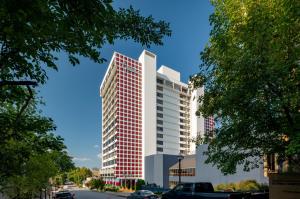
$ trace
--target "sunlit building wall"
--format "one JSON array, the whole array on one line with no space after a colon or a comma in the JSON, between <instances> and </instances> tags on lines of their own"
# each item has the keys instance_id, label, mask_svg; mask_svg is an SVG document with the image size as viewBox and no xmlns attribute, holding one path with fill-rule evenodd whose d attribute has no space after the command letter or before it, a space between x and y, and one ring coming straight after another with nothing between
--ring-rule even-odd
<instances>
[{"instance_id":1,"label":"sunlit building wall","mask_svg":"<svg viewBox=\"0 0 300 199\"><path fill-rule=\"evenodd\" d=\"M102 163L101 176L109 183L121 185L132 183L135 179L145 179L145 157L152 155L159 154L178 155L179 153L185 155L194 153L195 149L195 145L192 141L193 137L198 135L205 127L205 118L194 115L197 109L197 98L204 93L202 88L194 90L187 84L181 82L180 73L166 66L161 66L157 71L157 56L149 51L144 50L137 60L116 52L113 55L100 87L100 95L102 98Z\"/></svg>"}]
</instances>

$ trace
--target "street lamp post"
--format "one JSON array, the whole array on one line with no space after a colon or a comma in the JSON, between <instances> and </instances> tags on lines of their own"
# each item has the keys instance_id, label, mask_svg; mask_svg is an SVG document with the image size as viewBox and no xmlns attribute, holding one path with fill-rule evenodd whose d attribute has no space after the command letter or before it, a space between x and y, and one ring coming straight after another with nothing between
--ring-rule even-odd
<instances>
[{"instance_id":1,"label":"street lamp post","mask_svg":"<svg viewBox=\"0 0 300 199\"><path fill-rule=\"evenodd\" d=\"M177 156L177 158L179 162L179 168L178 172L179 176L179 185L181 182L181 162L184 158L184 156L180 154Z\"/></svg>"}]
</instances>

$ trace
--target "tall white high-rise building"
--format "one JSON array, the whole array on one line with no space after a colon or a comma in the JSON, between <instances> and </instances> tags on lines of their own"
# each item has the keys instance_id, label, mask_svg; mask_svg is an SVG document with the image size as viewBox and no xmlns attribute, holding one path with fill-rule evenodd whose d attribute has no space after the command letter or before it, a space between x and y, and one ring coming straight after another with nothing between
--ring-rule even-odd
<instances>
[{"instance_id":1,"label":"tall white high-rise building","mask_svg":"<svg viewBox=\"0 0 300 199\"><path fill-rule=\"evenodd\" d=\"M131 183L136 179L144 178L145 157L156 154L167 154L171 155L186 154L192 154L195 150L195 144L190 140L198 135L204 134L208 122L209 127L213 128L211 121L195 115L198 105L197 98L204 93L203 88L193 89L188 84L181 82L180 73L166 66L161 66L157 71L157 59L156 55L148 51L144 50L137 60L115 52L111 60L100 88L100 95L102 98L102 164L101 175L107 182L117 184Z\"/></svg>"},{"instance_id":2,"label":"tall white high-rise building","mask_svg":"<svg viewBox=\"0 0 300 199\"><path fill-rule=\"evenodd\" d=\"M188 85L180 81L180 73L170 68L165 66L161 66L157 71L156 80L156 108L157 116L156 120L157 124L157 135L157 153L170 154L176 155L180 153L182 154L186 154L190 153L190 135L191 131L190 120L190 92L188 88Z\"/></svg>"}]
</instances>

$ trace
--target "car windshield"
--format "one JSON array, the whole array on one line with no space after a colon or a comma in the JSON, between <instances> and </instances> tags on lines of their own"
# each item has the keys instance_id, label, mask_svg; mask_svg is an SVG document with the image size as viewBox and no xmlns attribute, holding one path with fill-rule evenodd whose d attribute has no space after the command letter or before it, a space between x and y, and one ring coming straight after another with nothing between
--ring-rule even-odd
<instances>
[{"instance_id":1,"label":"car windshield","mask_svg":"<svg viewBox=\"0 0 300 199\"><path fill-rule=\"evenodd\" d=\"M180 184L176 186L173 190L176 192L192 192L192 188L193 184L191 183L186 183L184 184Z\"/></svg>"},{"instance_id":2,"label":"car windshield","mask_svg":"<svg viewBox=\"0 0 300 199\"><path fill-rule=\"evenodd\" d=\"M137 191L132 194L133 195L145 196L149 195L153 195L154 193L148 190L139 190L141 191Z\"/></svg>"},{"instance_id":3,"label":"car windshield","mask_svg":"<svg viewBox=\"0 0 300 199\"><path fill-rule=\"evenodd\" d=\"M153 193L153 192L146 190L145 190L141 192L143 196L144 195L152 195Z\"/></svg>"}]
</instances>

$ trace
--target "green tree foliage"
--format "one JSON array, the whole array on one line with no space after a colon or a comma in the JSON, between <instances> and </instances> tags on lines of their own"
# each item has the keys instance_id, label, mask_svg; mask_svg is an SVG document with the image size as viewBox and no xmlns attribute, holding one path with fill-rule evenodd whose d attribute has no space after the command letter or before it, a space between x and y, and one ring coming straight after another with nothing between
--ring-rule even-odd
<instances>
[{"instance_id":1,"label":"green tree foliage","mask_svg":"<svg viewBox=\"0 0 300 199\"><path fill-rule=\"evenodd\" d=\"M300 148L300 49L300 0L246 0L242 1L234 0L211 0L215 8L214 12L210 17L210 22L212 26L209 43L201 54L202 61L201 72L196 76L192 78L196 87L205 86L205 95L199 99L200 105L198 113L202 113L206 117L213 115L217 122L216 137L211 143L208 150L208 161L217 165L223 173L234 173L237 165L242 164L246 170L257 167L263 155L277 153L280 160L292 159L299 160Z\"/></svg>"},{"instance_id":2,"label":"green tree foliage","mask_svg":"<svg viewBox=\"0 0 300 199\"><path fill-rule=\"evenodd\" d=\"M66 173L60 173L62 174L58 174L52 178L52 182L53 186L58 187L62 185L66 182L67 178L67 175L65 179L64 176L65 178L64 174Z\"/></svg>"},{"instance_id":3,"label":"green tree foliage","mask_svg":"<svg viewBox=\"0 0 300 199\"><path fill-rule=\"evenodd\" d=\"M38 83L45 83L47 77L44 66L57 70L58 68L55 62L57 58L53 52L67 52L71 64L75 65L79 63L78 56L88 57L96 62L102 62L106 59L100 56L100 49L105 43L113 44L116 39L131 39L144 45L148 46L152 43L158 45L162 45L162 40L164 35L171 35L169 24L162 21L155 22L151 16L147 17L140 16L140 13L132 8L115 10L112 6L112 0L95 0L83 1L79 0L65 1L60 1L56 0L52 1L40 0L27 1L9 0L2 0L0 10L0 45L1 49L0 56L0 80L2 85L11 85L11 81L18 79L27 79L32 80Z\"/></svg>"},{"instance_id":4,"label":"green tree foliage","mask_svg":"<svg viewBox=\"0 0 300 199\"><path fill-rule=\"evenodd\" d=\"M92 171L89 169L85 167L81 167L79 168L79 167L72 170L68 173L68 179L73 182L77 184L78 185L82 185L83 181L86 180L87 177L92 177Z\"/></svg>"},{"instance_id":5,"label":"green tree foliage","mask_svg":"<svg viewBox=\"0 0 300 199\"><path fill-rule=\"evenodd\" d=\"M52 151L51 156L51 158L55 163L58 167L58 172L62 174L63 182L65 182L67 177L66 174L66 172L71 171L69 170L75 169L74 162L72 161L72 157L69 156L65 150L61 151Z\"/></svg>"},{"instance_id":6,"label":"green tree foliage","mask_svg":"<svg viewBox=\"0 0 300 199\"><path fill-rule=\"evenodd\" d=\"M118 192L120 189L120 187L113 185L109 184L105 184L104 189L105 191L114 192Z\"/></svg>"},{"instance_id":7,"label":"green tree foliage","mask_svg":"<svg viewBox=\"0 0 300 199\"><path fill-rule=\"evenodd\" d=\"M103 190L105 185L105 182L101 179L93 179L89 182L90 186L90 190L91 189Z\"/></svg>"},{"instance_id":8,"label":"green tree foliage","mask_svg":"<svg viewBox=\"0 0 300 199\"><path fill-rule=\"evenodd\" d=\"M46 153L41 155L31 156L27 162L22 167L22 174L15 174L8 177L6 185L4 189L4 193L11 198L20 199L29 199L33 198L43 189L47 189L49 185L49 178L53 176L57 173L58 169L57 165L55 163L51 158L51 154Z\"/></svg>"},{"instance_id":9,"label":"green tree foliage","mask_svg":"<svg viewBox=\"0 0 300 199\"><path fill-rule=\"evenodd\" d=\"M142 185L145 185L145 181L142 179L138 179L136 183L136 190L141 190L142 189Z\"/></svg>"},{"instance_id":10,"label":"green tree foliage","mask_svg":"<svg viewBox=\"0 0 300 199\"><path fill-rule=\"evenodd\" d=\"M55 136L51 131L55 130L55 126L50 118L41 116L36 107L37 102L35 99L31 99L28 103L20 100L26 97L23 95L19 96L20 101L17 100L11 101L0 101L0 108L0 162L1 160L0 169L0 192L4 192L12 198L31 198L41 190L46 188L49 184L49 178L55 176L57 173L67 171L75 167L70 156L66 153L63 139L59 136ZM25 103L26 103L27 108L22 108Z\"/></svg>"},{"instance_id":11,"label":"green tree foliage","mask_svg":"<svg viewBox=\"0 0 300 199\"><path fill-rule=\"evenodd\" d=\"M66 148L62 138L49 132L54 130L55 127L51 119L46 117L40 116L36 109L33 101L21 115L18 107L22 106L18 103L1 103L0 110L0 144L1 148L0 153L1 160L0 169L0 185L8 177L13 174L18 174L23 171L21 168L32 155L43 154L51 150L59 152Z\"/></svg>"},{"instance_id":12,"label":"green tree foliage","mask_svg":"<svg viewBox=\"0 0 300 199\"><path fill-rule=\"evenodd\" d=\"M33 87L45 83L47 79L46 68L58 69L56 56L61 52L67 53L71 65L79 64L79 56L88 57L99 64L105 60L100 53L101 47L105 44L113 44L116 39L130 39L147 46L151 44L162 45L163 36L171 34L168 23L161 21L155 21L151 16L144 17L137 11L132 8L115 10L112 6L112 0L96 0L82 1L78 0L64 1L26 0L22 1L12 0L1 0L0 7L0 137L0 190L8 187L14 181L22 183L23 179L27 179L26 172L32 158L47 154L48 161L54 164L57 169L55 174L62 174L74 167L71 159L64 150L65 146L62 138L51 133L57 129L51 118L42 116L37 107L40 102ZM85 174L78 173L78 182L90 175L81 171ZM42 173L42 167L35 167L41 170L36 173ZM45 160L40 162L46 164ZM19 187L24 187L21 183Z\"/></svg>"}]
</instances>

